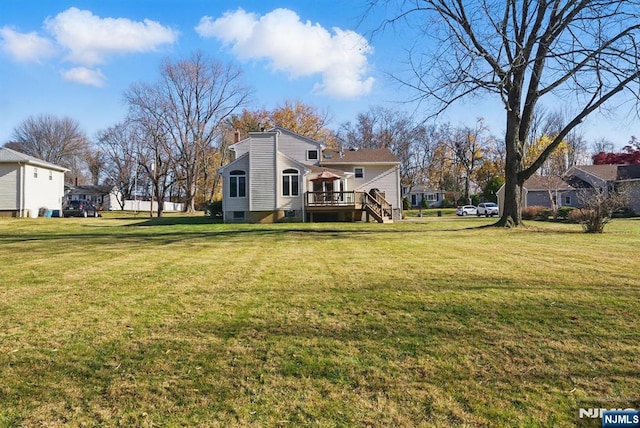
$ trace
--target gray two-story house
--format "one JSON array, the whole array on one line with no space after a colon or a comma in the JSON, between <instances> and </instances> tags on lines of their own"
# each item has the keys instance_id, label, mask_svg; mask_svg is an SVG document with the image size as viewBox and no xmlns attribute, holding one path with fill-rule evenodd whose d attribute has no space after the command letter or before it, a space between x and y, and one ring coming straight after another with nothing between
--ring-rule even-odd
<instances>
[{"instance_id":1,"label":"gray two-story house","mask_svg":"<svg viewBox=\"0 0 640 428\"><path fill-rule=\"evenodd\" d=\"M380 222L390 222L401 217L399 162L388 149L362 150L348 150L328 149L320 142L300 135L279 126L267 131L250 133L248 138L238 142L231 147L235 154L235 160L219 170L223 179L223 217L225 222L239 222L264 223L286 221L347 221L374 220Z\"/></svg>"}]
</instances>

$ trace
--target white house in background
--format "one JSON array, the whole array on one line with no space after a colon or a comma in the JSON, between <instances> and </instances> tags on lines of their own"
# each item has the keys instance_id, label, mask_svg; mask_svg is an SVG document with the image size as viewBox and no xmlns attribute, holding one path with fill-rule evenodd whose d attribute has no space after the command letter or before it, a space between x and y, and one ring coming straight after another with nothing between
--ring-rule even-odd
<instances>
[{"instance_id":1,"label":"white house in background","mask_svg":"<svg viewBox=\"0 0 640 428\"><path fill-rule=\"evenodd\" d=\"M0 215L16 217L38 217L40 209L53 210L61 210L64 193L64 174L68 169L7 148L0 148Z\"/></svg>"},{"instance_id":2,"label":"white house in background","mask_svg":"<svg viewBox=\"0 0 640 428\"><path fill-rule=\"evenodd\" d=\"M347 150L327 149L321 143L280 127L276 127L267 131L250 133L248 138L238 142L231 147L235 154L235 160L219 170L223 178L223 217L225 222L240 222L263 223L286 221L347 221L374 220L380 222L390 222L401 217L401 206L399 163L393 154L387 149L364 150Z\"/></svg>"},{"instance_id":3,"label":"white house in background","mask_svg":"<svg viewBox=\"0 0 640 428\"><path fill-rule=\"evenodd\" d=\"M122 199L121 194L115 186L95 185L78 185L76 186L71 186L67 192L66 199L70 201L77 200L89 202L103 211L117 210L121 210L120 202Z\"/></svg>"}]
</instances>

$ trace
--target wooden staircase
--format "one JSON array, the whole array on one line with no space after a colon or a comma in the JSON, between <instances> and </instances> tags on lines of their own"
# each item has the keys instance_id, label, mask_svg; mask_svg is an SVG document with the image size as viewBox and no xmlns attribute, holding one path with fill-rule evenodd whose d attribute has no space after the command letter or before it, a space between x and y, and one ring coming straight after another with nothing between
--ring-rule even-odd
<instances>
[{"instance_id":1,"label":"wooden staircase","mask_svg":"<svg viewBox=\"0 0 640 428\"><path fill-rule=\"evenodd\" d=\"M392 206L385 199L382 194L375 189L374 189L369 193L362 193L362 205L368 217L371 216L379 223L393 223L393 213Z\"/></svg>"}]
</instances>

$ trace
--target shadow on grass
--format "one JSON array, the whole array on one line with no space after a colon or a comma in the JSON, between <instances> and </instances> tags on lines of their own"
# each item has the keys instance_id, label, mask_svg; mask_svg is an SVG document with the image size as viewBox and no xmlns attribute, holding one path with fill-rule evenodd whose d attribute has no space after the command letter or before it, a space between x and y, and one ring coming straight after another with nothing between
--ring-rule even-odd
<instances>
[{"instance_id":1,"label":"shadow on grass","mask_svg":"<svg viewBox=\"0 0 640 428\"><path fill-rule=\"evenodd\" d=\"M159 244L163 245L185 241L196 241L206 239L220 239L230 241L236 239L249 242L252 237L283 237L299 235L316 236L320 238L334 239L339 238L348 239L377 234L379 231L357 230L344 230L336 228L309 229L248 227L243 229L201 230L166 230L156 229L153 224L134 224L126 226L132 232L128 233L113 232L108 229L100 228L94 232L89 232L85 229L76 233L45 233L25 235L0 234L0 243L14 243L40 241L60 242L67 241L89 242L98 245L103 244L108 246L113 244L132 243L140 244L142 242ZM403 233L400 231L394 231L388 230L384 232Z\"/></svg>"},{"instance_id":2,"label":"shadow on grass","mask_svg":"<svg viewBox=\"0 0 640 428\"><path fill-rule=\"evenodd\" d=\"M138 226L142 227L155 226L167 226L190 225L224 224L222 220L206 216L173 216L169 217L157 217L149 218L142 222L130 225L131 226Z\"/></svg>"},{"instance_id":3,"label":"shadow on grass","mask_svg":"<svg viewBox=\"0 0 640 428\"><path fill-rule=\"evenodd\" d=\"M80 241L108 245L128 243L167 244L210 239L235 240L245 240L254 237L270 237L312 236L316 239L355 239L379 235L390 236L401 236L413 234L433 234L466 232L475 230L496 229L504 229L495 223L462 225L458 227L432 228L433 222L413 222L396 227L396 224L386 225L371 224L369 228L364 223L315 223L237 224L223 224L221 220L203 216L171 216L158 218L111 218L115 220L130 220L129 224L113 225L105 223L88 223L81 226L77 231L64 231L60 233L53 231L29 234L0 234L0 243L13 243L35 241ZM522 229L535 233L550 234L583 233L579 230L547 229L539 228L534 225L526 225Z\"/></svg>"}]
</instances>

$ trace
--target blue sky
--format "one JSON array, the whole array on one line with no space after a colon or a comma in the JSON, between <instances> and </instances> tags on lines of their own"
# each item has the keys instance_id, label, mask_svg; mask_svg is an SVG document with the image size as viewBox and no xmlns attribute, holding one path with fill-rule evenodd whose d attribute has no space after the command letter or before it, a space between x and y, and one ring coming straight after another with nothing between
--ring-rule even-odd
<instances>
[{"instance_id":1,"label":"blue sky","mask_svg":"<svg viewBox=\"0 0 640 428\"><path fill-rule=\"evenodd\" d=\"M98 131L121 121L127 113L122 94L132 83L155 80L158 76L158 66L164 58L184 58L199 49L220 60L240 64L255 95L250 108L271 108L288 100L299 100L330 112L334 128L376 104L415 112L415 106L401 102L412 95L387 78L386 74L400 71L406 60L405 50L411 42L400 33L391 31L372 36L373 25L382 17L374 15L362 23L365 2L339 0L257 1L203 0L32 0L27 8L24 0L3 0L0 15L0 144L10 140L14 128L29 116L43 114L71 117L79 122L90 138ZM493 100L477 100L457 107L442 117L456 125L473 124L478 116L484 117L492 132L500 137L503 131L503 109ZM589 119L581 129L588 141L605 137L622 147L632 135L640 135L638 121L616 116L603 120Z\"/></svg>"}]
</instances>

